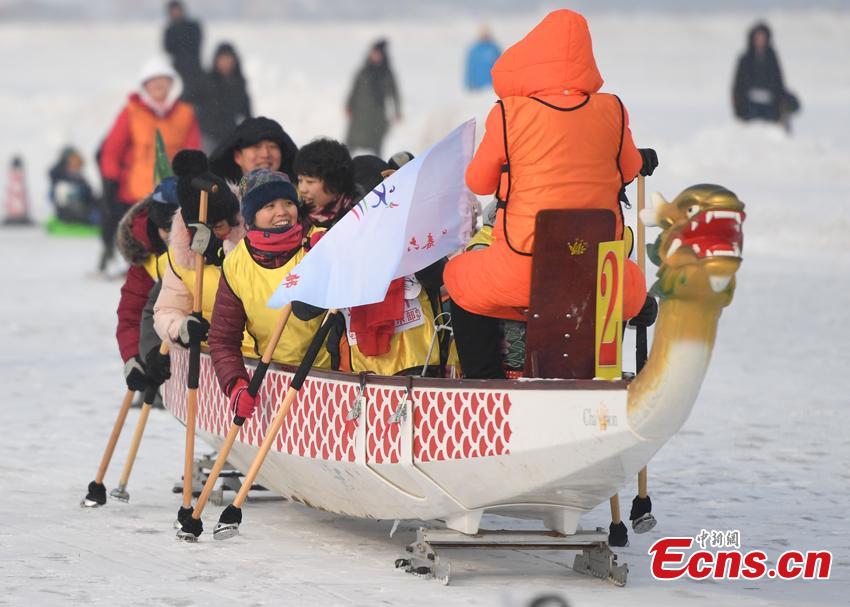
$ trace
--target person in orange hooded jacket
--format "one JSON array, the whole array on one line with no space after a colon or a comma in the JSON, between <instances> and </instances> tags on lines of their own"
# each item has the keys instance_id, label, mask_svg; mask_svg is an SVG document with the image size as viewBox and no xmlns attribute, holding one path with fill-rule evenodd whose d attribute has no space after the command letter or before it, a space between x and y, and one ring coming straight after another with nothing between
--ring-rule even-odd
<instances>
[{"instance_id":1,"label":"person in orange hooded jacket","mask_svg":"<svg viewBox=\"0 0 850 607\"><path fill-rule=\"evenodd\" d=\"M143 66L139 78L139 88L130 95L106 137L99 153L99 164L103 182L104 215L102 227L105 249L101 264L101 270L105 269L106 260L112 255L116 227L128 208L147 196L154 188L154 174L156 131L161 133L169 161L181 149L201 149L200 129L191 105L179 100L182 89L181 79L164 57L154 57Z\"/></svg>"},{"instance_id":2,"label":"person in orange hooded jacket","mask_svg":"<svg viewBox=\"0 0 850 607\"><path fill-rule=\"evenodd\" d=\"M490 248L466 252L450 261L445 268L444 281L452 302L452 317L461 365L467 378L505 377L498 352L500 340L498 319L526 320L522 312L529 305L535 218L539 210L598 208L613 210L617 219L617 239L623 235L623 218L619 193L640 171L650 175L657 162L653 150L637 150L629 130L627 112L617 96L598 92L604 82L595 63L587 21L580 14L565 9L549 13L527 36L505 51L492 68L493 86L500 99L486 118L486 133L467 170L466 181L472 191L483 196L495 192L500 202ZM628 262L625 273L624 316L628 319L639 312L646 299L646 283L636 264Z\"/></svg>"}]
</instances>

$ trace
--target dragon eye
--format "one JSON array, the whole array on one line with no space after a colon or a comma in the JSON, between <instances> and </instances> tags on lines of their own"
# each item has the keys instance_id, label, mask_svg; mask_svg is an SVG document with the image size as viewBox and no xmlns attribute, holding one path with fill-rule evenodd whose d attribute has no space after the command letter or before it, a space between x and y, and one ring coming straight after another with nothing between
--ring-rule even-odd
<instances>
[{"instance_id":1,"label":"dragon eye","mask_svg":"<svg viewBox=\"0 0 850 607\"><path fill-rule=\"evenodd\" d=\"M689 218L691 218L700 212L701 208L698 204L694 204L696 205L691 205L686 211L688 219Z\"/></svg>"}]
</instances>

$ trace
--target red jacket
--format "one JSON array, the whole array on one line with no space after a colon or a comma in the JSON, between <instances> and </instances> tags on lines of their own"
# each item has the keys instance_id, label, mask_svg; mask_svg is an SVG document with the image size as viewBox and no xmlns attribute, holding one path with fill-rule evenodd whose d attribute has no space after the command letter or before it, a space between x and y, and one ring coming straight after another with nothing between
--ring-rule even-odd
<instances>
[{"instance_id":1,"label":"red jacket","mask_svg":"<svg viewBox=\"0 0 850 607\"><path fill-rule=\"evenodd\" d=\"M208 338L208 346L218 381L223 392L228 394L236 379L241 378L248 382L249 378L241 350L244 329L248 320L242 301L233 293L222 273L217 292Z\"/></svg>"},{"instance_id":2,"label":"red jacket","mask_svg":"<svg viewBox=\"0 0 850 607\"><path fill-rule=\"evenodd\" d=\"M155 157L155 134L158 129L161 133L169 160L181 149L201 149L200 130L191 105L178 101L162 116L158 116L142 99L138 94L132 94L112 127L103 144L100 161L100 170L105 179L119 182L118 199L126 204L133 204L151 193L153 186L153 172Z\"/></svg>"},{"instance_id":3,"label":"red jacket","mask_svg":"<svg viewBox=\"0 0 850 607\"><path fill-rule=\"evenodd\" d=\"M125 281L121 288L121 294L117 310L118 322L116 335L122 360L126 361L139 354L139 342L142 312L147 302L150 290L154 285L154 280L139 260L144 255L155 254L147 233L148 216L144 201L133 207L127 214L119 227L119 246L126 257L132 255L130 260L133 264L128 271ZM125 249L130 247L134 250L130 254Z\"/></svg>"}]
</instances>

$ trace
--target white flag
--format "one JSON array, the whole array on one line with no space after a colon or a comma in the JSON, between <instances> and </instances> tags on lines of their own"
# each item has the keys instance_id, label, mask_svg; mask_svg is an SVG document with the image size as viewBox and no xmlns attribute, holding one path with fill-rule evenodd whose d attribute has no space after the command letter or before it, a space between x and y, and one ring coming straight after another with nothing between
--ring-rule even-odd
<instances>
[{"instance_id":1,"label":"white flag","mask_svg":"<svg viewBox=\"0 0 850 607\"><path fill-rule=\"evenodd\" d=\"M465 184L465 170L471 159L474 146L475 119L463 124L442 140L403 166L354 206L317 244L289 274L269 299L268 307L277 308L296 300L324 308L344 308L380 302L384 299L391 281L422 269L460 248L468 241L472 226L469 194Z\"/></svg>"}]
</instances>

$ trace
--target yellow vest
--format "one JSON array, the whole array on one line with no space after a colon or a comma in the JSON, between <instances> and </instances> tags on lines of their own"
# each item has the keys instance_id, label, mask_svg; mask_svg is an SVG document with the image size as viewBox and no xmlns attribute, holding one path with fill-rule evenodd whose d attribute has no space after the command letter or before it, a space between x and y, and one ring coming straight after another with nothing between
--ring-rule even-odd
<instances>
[{"instance_id":1,"label":"yellow vest","mask_svg":"<svg viewBox=\"0 0 850 607\"><path fill-rule=\"evenodd\" d=\"M493 243L492 226L484 225L470 240L467 244L465 250L469 251L474 249L472 247L488 247Z\"/></svg>"},{"instance_id":2,"label":"yellow vest","mask_svg":"<svg viewBox=\"0 0 850 607\"><path fill-rule=\"evenodd\" d=\"M167 262L167 252L159 256L156 256L152 254L148 256L143 265L144 268L153 280L157 281L161 280L164 272L165 266Z\"/></svg>"},{"instance_id":3,"label":"yellow vest","mask_svg":"<svg viewBox=\"0 0 850 607\"><path fill-rule=\"evenodd\" d=\"M352 340L354 336L348 332L352 372L372 372L382 375L393 375L407 369L423 365L435 333L434 326L434 316L430 300L424 288L417 297L418 306L405 305L405 312L411 311L412 315L422 313L425 322L394 334L390 342L390 350L385 354L378 356L365 356ZM428 362L429 366L439 367L440 363L440 352L439 341L435 340L434 347Z\"/></svg>"},{"instance_id":4,"label":"yellow vest","mask_svg":"<svg viewBox=\"0 0 850 607\"><path fill-rule=\"evenodd\" d=\"M220 280L221 272L219 268L212 264L204 264L203 274L202 297L202 315L207 321L211 321L215 298ZM190 293L194 293L196 272L194 266L190 267L179 265L176 260L173 250L170 246L167 253L169 266L175 274L184 284Z\"/></svg>"},{"instance_id":5,"label":"yellow vest","mask_svg":"<svg viewBox=\"0 0 850 607\"><path fill-rule=\"evenodd\" d=\"M284 265L275 269L262 268L252 257L244 240L225 258L222 269L226 280L232 291L242 302L247 318L246 331L253 339L254 356L261 356L277 323L280 310L267 307L267 301L296 264L301 261L307 252L302 248ZM273 361L290 365L299 365L303 359L309 345L322 322L321 316L309 321L302 321L291 315L273 355ZM322 347L313 365L314 367L330 369L330 356L326 349ZM314 233L314 228L308 235Z\"/></svg>"},{"instance_id":6,"label":"yellow vest","mask_svg":"<svg viewBox=\"0 0 850 607\"><path fill-rule=\"evenodd\" d=\"M222 271L217 266L210 264L205 264L202 293L202 315L208 322L212 322L212 313ZM196 273L194 267L190 268L180 265L176 262L171 247L168 252L164 255L176 276L182 281L190 293L194 293L194 282ZM244 357L258 358L254 350L254 341L246 330L243 334L243 339L241 349Z\"/></svg>"}]
</instances>

